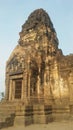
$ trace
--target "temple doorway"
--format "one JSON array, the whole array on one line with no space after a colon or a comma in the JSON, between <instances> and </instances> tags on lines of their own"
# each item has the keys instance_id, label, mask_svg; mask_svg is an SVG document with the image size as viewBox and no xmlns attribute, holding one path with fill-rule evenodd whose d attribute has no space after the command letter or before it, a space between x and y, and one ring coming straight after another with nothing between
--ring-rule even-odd
<instances>
[{"instance_id":1,"label":"temple doorway","mask_svg":"<svg viewBox=\"0 0 73 130\"><path fill-rule=\"evenodd\" d=\"M16 79L15 82L15 99L21 99L22 93L22 79Z\"/></svg>"}]
</instances>

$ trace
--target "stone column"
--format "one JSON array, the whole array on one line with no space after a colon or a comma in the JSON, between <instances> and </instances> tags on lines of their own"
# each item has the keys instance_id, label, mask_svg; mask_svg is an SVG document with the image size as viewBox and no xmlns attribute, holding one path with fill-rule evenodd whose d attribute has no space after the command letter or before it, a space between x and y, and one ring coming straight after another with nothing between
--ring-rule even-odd
<instances>
[{"instance_id":1,"label":"stone column","mask_svg":"<svg viewBox=\"0 0 73 130\"><path fill-rule=\"evenodd\" d=\"M15 81L13 79L12 84L12 100L16 99L15 98Z\"/></svg>"},{"instance_id":2,"label":"stone column","mask_svg":"<svg viewBox=\"0 0 73 130\"><path fill-rule=\"evenodd\" d=\"M44 77L44 96L46 93L48 97L50 94L50 77L49 68L47 67L45 68Z\"/></svg>"},{"instance_id":3,"label":"stone column","mask_svg":"<svg viewBox=\"0 0 73 130\"><path fill-rule=\"evenodd\" d=\"M30 74L29 72L28 81L28 97L30 100Z\"/></svg>"},{"instance_id":4,"label":"stone column","mask_svg":"<svg viewBox=\"0 0 73 130\"><path fill-rule=\"evenodd\" d=\"M39 96L40 90L40 78L38 74L38 78L37 87L37 93Z\"/></svg>"},{"instance_id":5,"label":"stone column","mask_svg":"<svg viewBox=\"0 0 73 130\"><path fill-rule=\"evenodd\" d=\"M24 100L25 102L27 98L26 99L27 95L27 72L25 72L23 76L24 77L23 80L23 92L24 90L23 94Z\"/></svg>"},{"instance_id":6,"label":"stone column","mask_svg":"<svg viewBox=\"0 0 73 130\"><path fill-rule=\"evenodd\" d=\"M70 104L73 105L73 74L71 72L69 79L70 92Z\"/></svg>"},{"instance_id":7,"label":"stone column","mask_svg":"<svg viewBox=\"0 0 73 130\"><path fill-rule=\"evenodd\" d=\"M45 91L46 83L46 72L44 72L44 89Z\"/></svg>"},{"instance_id":8,"label":"stone column","mask_svg":"<svg viewBox=\"0 0 73 130\"><path fill-rule=\"evenodd\" d=\"M9 76L10 75L6 74L5 85L6 86L5 91L5 100L9 100L9 83L10 79L9 81Z\"/></svg>"},{"instance_id":9,"label":"stone column","mask_svg":"<svg viewBox=\"0 0 73 130\"><path fill-rule=\"evenodd\" d=\"M21 97L22 101L24 98L24 78L22 81L22 86Z\"/></svg>"},{"instance_id":10,"label":"stone column","mask_svg":"<svg viewBox=\"0 0 73 130\"><path fill-rule=\"evenodd\" d=\"M40 73L40 66L39 68L39 73L37 83L37 93L39 96L40 92L40 75L39 77Z\"/></svg>"},{"instance_id":11,"label":"stone column","mask_svg":"<svg viewBox=\"0 0 73 130\"><path fill-rule=\"evenodd\" d=\"M12 99L12 86L13 88L12 84L12 80L10 78L10 83L9 87L10 85L9 90L9 101L13 100Z\"/></svg>"}]
</instances>

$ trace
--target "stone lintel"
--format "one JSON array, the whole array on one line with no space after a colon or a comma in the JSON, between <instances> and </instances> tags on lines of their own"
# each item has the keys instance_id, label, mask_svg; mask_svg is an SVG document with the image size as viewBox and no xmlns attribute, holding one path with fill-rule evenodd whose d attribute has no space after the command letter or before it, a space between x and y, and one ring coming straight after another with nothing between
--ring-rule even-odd
<instances>
[{"instance_id":1,"label":"stone lintel","mask_svg":"<svg viewBox=\"0 0 73 130\"><path fill-rule=\"evenodd\" d=\"M23 74L23 71L15 71L17 72L12 72L9 74L10 76Z\"/></svg>"},{"instance_id":2,"label":"stone lintel","mask_svg":"<svg viewBox=\"0 0 73 130\"><path fill-rule=\"evenodd\" d=\"M10 79L16 79L23 78L23 74L19 74L21 75L12 75L11 74Z\"/></svg>"}]
</instances>

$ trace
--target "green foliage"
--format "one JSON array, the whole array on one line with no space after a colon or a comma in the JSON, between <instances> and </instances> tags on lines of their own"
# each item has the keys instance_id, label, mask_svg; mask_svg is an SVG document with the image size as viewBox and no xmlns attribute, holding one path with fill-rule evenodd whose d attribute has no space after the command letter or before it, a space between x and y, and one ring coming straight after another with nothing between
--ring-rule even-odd
<instances>
[{"instance_id":1,"label":"green foliage","mask_svg":"<svg viewBox=\"0 0 73 130\"><path fill-rule=\"evenodd\" d=\"M4 99L4 92L0 92L0 101Z\"/></svg>"}]
</instances>

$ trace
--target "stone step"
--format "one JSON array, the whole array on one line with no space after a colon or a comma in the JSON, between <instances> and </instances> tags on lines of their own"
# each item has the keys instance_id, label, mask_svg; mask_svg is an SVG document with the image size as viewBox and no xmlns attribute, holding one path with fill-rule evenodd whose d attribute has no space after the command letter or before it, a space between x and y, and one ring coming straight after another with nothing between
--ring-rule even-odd
<instances>
[{"instance_id":1,"label":"stone step","mask_svg":"<svg viewBox=\"0 0 73 130\"><path fill-rule=\"evenodd\" d=\"M0 117L0 123L5 122L6 118L2 117Z\"/></svg>"},{"instance_id":2,"label":"stone step","mask_svg":"<svg viewBox=\"0 0 73 130\"><path fill-rule=\"evenodd\" d=\"M11 117L7 118L4 120L1 121L3 122L0 122L0 126L1 128L5 128L13 125L13 122L11 118L9 118Z\"/></svg>"},{"instance_id":3,"label":"stone step","mask_svg":"<svg viewBox=\"0 0 73 130\"><path fill-rule=\"evenodd\" d=\"M9 126L13 126L14 118L14 114L13 113L9 114L8 113L4 115L0 115L0 128L4 128ZM3 114L3 113L2 112L2 114Z\"/></svg>"},{"instance_id":4,"label":"stone step","mask_svg":"<svg viewBox=\"0 0 73 130\"><path fill-rule=\"evenodd\" d=\"M1 111L5 112L6 110L6 112L10 111L12 111L10 112L15 111L15 107L14 109L10 108L12 109L5 108L7 109L3 108L3 110L1 107L0 111Z\"/></svg>"},{"instance_id":5,"label":"stone step","mask_svg":"<svg viewBox=\"0 0 73 130\"><path fill-rule=\"evenodd\" d=\"M15 110L0 110L0 115L3 114L4 115L5 113L5 115L13 113L15 113Z\"/></svg>"},{"instance_id":6,"label":"stone step","mask_svg":"<svg viewBox=\"0 0 73 130\"><path fill-rule=\"evenodd\" d=\"M11 114L11 112L3 112L5 113L1 112L0 113L0 119L1 117L10 116Z\"/></svg>"},{"instance_id":7,"label":"stone step","mask_svg":"<svg viewBox=\"0 0 73 130\"><path fill-rule=\"evenodd\" d=\"M6 122L6 119L10 119L11 115L10 114L0 113L0 123L5 122Z\"/></svg>"},{"instance_id":8,"label":"stone step","mask_svg":"<svg viewBox=\"0 0 73 130\"><path fill-rule=\"evenodd\" d=\"M1 111L9 110L11 110L9 111L15 110L15 106L0 106L0 111L3 110Z\"/></svg>"},{"instance_id":9,"label":"stone step","mask_svg":"<svg viewBox=\"0 0 73 130\"><path fill-rule=\"evenodd\" d=\"M7 106L11 107L12 105L12 107L17 105L15 103L11 104L13 103L0 103L0 108L1 106L5 107L9 107Z\"/></svg>"}]
</instances>

